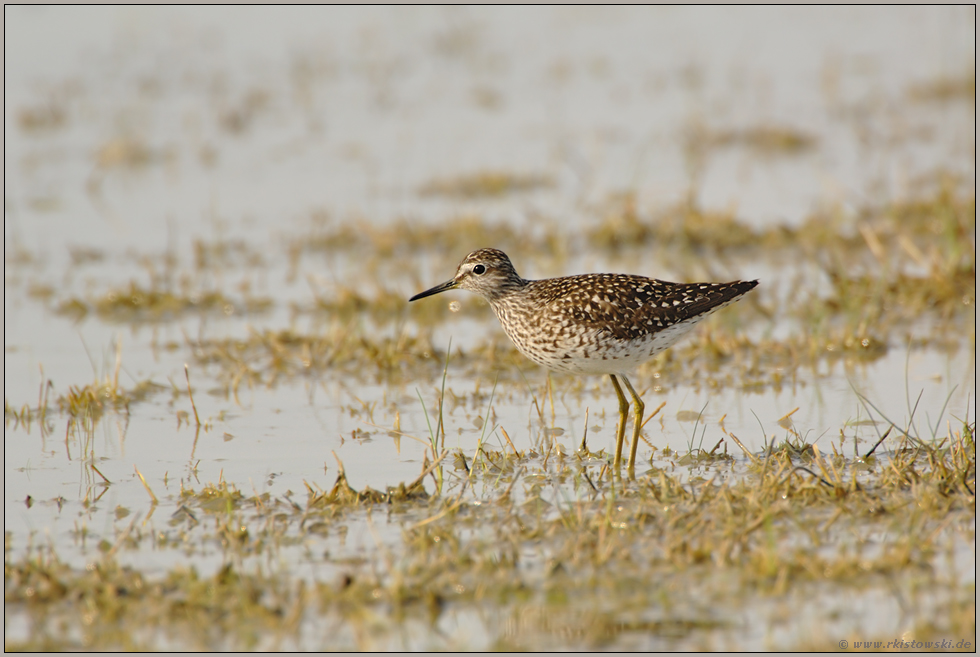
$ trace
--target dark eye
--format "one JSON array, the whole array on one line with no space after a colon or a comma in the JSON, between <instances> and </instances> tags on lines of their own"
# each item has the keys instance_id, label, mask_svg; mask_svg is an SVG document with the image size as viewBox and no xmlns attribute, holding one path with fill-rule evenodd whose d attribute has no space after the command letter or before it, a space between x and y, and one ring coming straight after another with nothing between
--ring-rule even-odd
<instances>
[{"instance_id":1,"label":"dark eye","mask_svg":"<svg viewBox=\"0 0 980 657\"><path fill-rule=\"evenodd\" d=\"M474 266L473 270L472 270L474 274L478 275L482 275L486 272L486 268L483 264L479 264L475 266Z\"/></svg>"}]
</instances>

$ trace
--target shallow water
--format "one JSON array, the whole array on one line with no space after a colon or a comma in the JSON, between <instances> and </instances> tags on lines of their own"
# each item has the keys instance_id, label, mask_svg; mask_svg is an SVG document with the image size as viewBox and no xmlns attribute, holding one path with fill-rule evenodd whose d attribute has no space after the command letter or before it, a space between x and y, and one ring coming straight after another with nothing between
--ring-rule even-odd
<instances>
[{"instance_id":1,"label":"shallow water","mask_svg":"<svg viewBox=\"0 0 980 657\"><path fill-rule=\"evenodd\" d=\"M173 522L182 490L222 480L277 498L305 497L305 483L329 490L341 460L352 487L386 489L421 473L441 384L441 362L404 377L371 370L322 370L231 390L217 367L198 361L195 344L280 329L313 334L352 325L374 339L429 332L434 347L470 350L503 336L489 309L421 328L406 308L391 321L347 320L306 310L340 286L371 297L380 289L408 296L449 277L464 252L399 252L388 258L356 251L303 251L323 225L396 226L401 219L442 228L466 215L531 233L556 224L578 240L573 251L514 263L529 278L609 269L669 278L697 275L762 279L758 294L777 316L745 327L750 335L786 336L799 328L779 315L779 299L793 297L791 271L807 269L759 260L689 263L682 272L640 252L619 255L589 247L588 231L599 225L611 199L628 191L639 208L667 208L692 197L705 210L728 211L750 227L797 226L820 208L854 209L912 197L940 172L975 187L975 103L917 101L916 90L936 80L956 79L975 62L975 8L844 8L73 8L5 8L5 402L12 409L37 406L49 380L51 400L74 387L115 376L126 390L145 380L161 386L123 412L108 412L87 428L54 409L43 422L5 424L5 526L8 560L48 544L67 562L82 569L135 520L148 534ZM645 390L648 410L667 404L646 429L640 466L711 479L711 472L678 458L698 445L709 451L725 437L720 421L754 453L797 433L829 453L831 442L851 452L868 450L891 422L930 437L976 417L975 323L972 336L953 336L951 348L910 346L910 334L890 334L887 355L870 363L825 362L778 389L714 388L658 379L647 369L633 382ZM588 413L588 447L609 453L615 444L616 401L607 380L551 377L529 363L503 370L500 383L449 358L447 400L445 446L472 456L481 437L494 449L507 450L500 426L519 450L544 451L552 433L570 454L580 444ZM217 290L229 301L213 311L144 318L57 312L67 300L94 300L133 281L146 289L158 282L192 296ZM484 170L543 176L550 182L522 193L483 197L423 193L427 185ZM793 128L815 144L790 153L739 145L698 147L697 138L770 125ZM354 515L343 538L324 541L336 555L358 555L401 540L401 526ZM203 574L223 566L221 550L186 552L145 549L119 552L120 560L151 574L191 562ZM440 620L449 645L487 646L497 639L480 635L496 616L455 609ZM281 561L300 578L331 579L341 571L329 561L297 557L307 547L284 551ZM765 624L733 644L741 649L795 645ZM194 427L184 370L186 363L204 430ZM883 607L874 617L884 635L894 630ZM8 641L25 638L17 622L4 624ZM975 577L973 563L956 560L964 577ZM640 641L635 647L675 648L678 644Z\"/></svg>"}]
</instances>

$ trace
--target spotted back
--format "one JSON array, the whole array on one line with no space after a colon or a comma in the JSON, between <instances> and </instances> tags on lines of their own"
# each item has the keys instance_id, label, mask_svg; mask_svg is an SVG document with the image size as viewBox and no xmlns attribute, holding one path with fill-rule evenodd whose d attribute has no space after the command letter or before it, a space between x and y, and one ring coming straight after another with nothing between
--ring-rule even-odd
<instances>
[{"instance_id":1,"label":"spotted back","mask_svg":"<svg viewBox=\"0 0 980 657\"><path fill-rule=\"evenodd\" d=\"M535 306L547 309L550 316L567 320L568 324L591 329L618 340L629 341L641 338L676 324L704 316L729 304L757 286L758 281L737 281L729 283L702 283L680 284L638 276L617 274L590 274L529 282L529 296L535 298Z\"/></svg>"}]
</instances>

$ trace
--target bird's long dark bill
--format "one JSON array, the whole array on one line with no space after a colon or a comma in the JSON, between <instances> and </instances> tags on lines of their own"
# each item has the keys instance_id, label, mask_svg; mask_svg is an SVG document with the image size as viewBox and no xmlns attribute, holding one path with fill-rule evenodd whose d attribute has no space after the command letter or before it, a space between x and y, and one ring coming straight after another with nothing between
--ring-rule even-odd
<instances>
[{"instance_id":1,"label":"bird's long dark bill","mask_svg":"<svg viewBox=\"0 0 980 657\"><path fill-rule=\"evenodd\" d=\"M415 301L430 296L452 289L456 287L456 280L450 280L446 282L429 289L418 294L409 299L410 302Z\"/></svg>"}]
</instances>

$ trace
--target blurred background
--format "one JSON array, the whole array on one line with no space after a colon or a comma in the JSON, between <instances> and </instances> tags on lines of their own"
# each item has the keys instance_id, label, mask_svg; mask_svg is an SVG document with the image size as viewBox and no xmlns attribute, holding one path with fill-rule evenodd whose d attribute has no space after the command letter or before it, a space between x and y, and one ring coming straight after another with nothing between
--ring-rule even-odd
<instances>
[{"instance_id":1,"label":"blurred background","mask_svg":"<svg viewBox=\"0 0 980 657\"><path fill-rule=\"evenodd\" d=\"M477 208L499 222L530 223L538 213L561 218L568 230L582 229L611 194L631 193L640 207L665 206L692 194L704 207L730 209L744 221L798 223L820 205L852 205L908 193L939 168L968 180L974 175L972 109L968 88L974 60L974 28L971 7L814 8L78 8L10 7L5 26L5 236L30 249L64 253L50 239L75 248L152 248L173 241L179 250L219 219L238 234L265 239L317 212L384 225L401 216L436 223ZM551 183L483 205L420 191L435 181L486 171L544 177ZM747 130L770 130L773 143L745 140ZM701 133L729 147L709 149L692 144ZM936 82L946 82L946 103L937 91ZM446 254L448 268L464 254Z\"/></svg>"}]
</instances>

